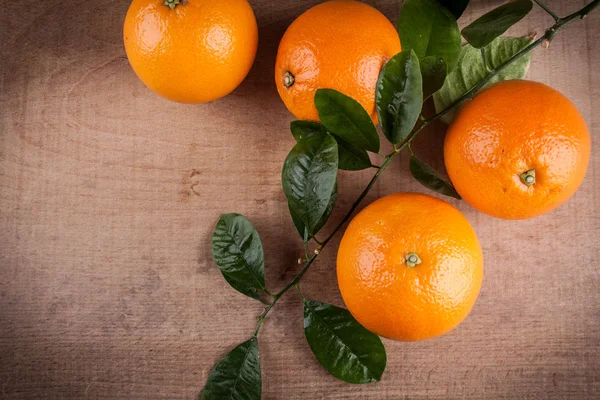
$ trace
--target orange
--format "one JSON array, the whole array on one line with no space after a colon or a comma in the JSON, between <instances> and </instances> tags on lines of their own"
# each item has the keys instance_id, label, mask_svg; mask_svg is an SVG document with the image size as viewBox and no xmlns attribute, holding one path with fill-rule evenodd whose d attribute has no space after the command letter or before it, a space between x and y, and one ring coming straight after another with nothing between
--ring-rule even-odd
<instances>
[{"instance_id":1,"label":"orange","mask_svg":"<svg viewBox=\"0 0 600 400\"><path fill-rule=\"evenodd\" d=\"M586 123L574 105L561 93L543 84L529 81L515 80L498 83L487 88L462 107L449 128L445 142L445 161L448 173L458 193L475 208L492 216L505 219L526 219L546 213L567 201L576 191L584 179L590 156L590 138Z\"/></svg>"},{"instance_id":2,"label":"orange","mask_svg":"<svg viewBox=\"0 0 600 400\"><path fill-rule=\"evenodd\" d=\"M296 19L289 27L281 40L276 60L275 79L278 92L289 111L299 119L319 121L318 114L314 104L314 95L317 89L322 88L334 89L357 100L376 121L375 98L376 83L383 65L392 57L401 51L400 40L397 31L387 18L373 7L356 1L335 0L320 4L310 9Z\"/></svg>"},{"instance_id":3,"label":"orange","mask_svg":"<svg viewBox=\"0 0 600 400\"><path fill-rule=\"evenodd\" d=\"M345 304L354 317L366 328L383 337L404 341L416 341L428 339L447 333L461 323L471 310L479 294L483 276L483 256L477 237L466 218L456 209L446 202L427 195L412 193L398 193L381 198L368 206L354 218L347 228L340 245L337 258L337 274L339 286Z\"/></svg>"},{"instance_id":4,"label":"orange","mask_svg":"<svg viewBox=\"0 0 600 400\"><path fill-rule=\"evenodd\" d=\"M222 97L230 93L241 83L248 73L254 61L258 40L258 30L254 14L247 0L133 0L126 16L124 27L124 45L131 65L137 75L147 87L169 100L185 103L199 103L208 102Z\"/></svg>"}]
</instances>

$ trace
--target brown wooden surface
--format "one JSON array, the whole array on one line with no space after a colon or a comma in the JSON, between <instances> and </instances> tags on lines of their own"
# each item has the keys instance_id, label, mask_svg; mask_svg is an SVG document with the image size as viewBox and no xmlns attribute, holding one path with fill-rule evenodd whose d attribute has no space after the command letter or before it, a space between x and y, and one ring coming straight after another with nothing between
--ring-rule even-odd
<instances>
[{"instance_id":1,"label":"brown wooden surface","mask_svg":"<svg viewBox=\"0 0 600 400\"><path fill-rule=\"evenodd\" d=\"M279 288L293 277L301 246L291 224L280 184L281 164L293 143L287 127L292 118L278 98L272 76L278 41L291 20L317 1L252 1L260 28L260 48L253 70L238 90L226 98L208 105L188 106L166 102L145 88L130 69L122 47L121 27L128 4L126 0L3 1L0 14L0 399L192 399L200 391L214 363L228 350L251 335L261 306L229 289L210 257L210 234L221 212L242 212L254 222L265 243L268 287ZM444 337L421 343L386 343L389 365L381 383L356 387L335 380L318 365L303 337L301 303L292 292L269 314L260 339L264 399L389 399L410 398L571 399L600 398L600 270L599 266L600 141L594 140L592 161L584 185L566 205L551 214L525 222L503 222L478 213L464 203L454 202L476 227L486 256L485 283L472 315L459 328ZM577 22L560 33L549 49L536 49L529 77L564 92L579 107L594 136L600 134L600 13L599 9L584 22ZM338 238L303 280L307 296L343 305L336 285L334 261ZM367 201L395 191L425 191L408 176L406 156L385 173ZM370 178L371 172L341 174L338 208L332 219L338 221ZM416 141L417 153L441 166L442 124ZM510 33L542 32L552 21L539 8ZM460 24L464 24L502 1L474 1ZM547 1L561 15L583 7L584 0ZM397 17L400 0L370 1L392 19Z\"/></svg>"}]
</instances>

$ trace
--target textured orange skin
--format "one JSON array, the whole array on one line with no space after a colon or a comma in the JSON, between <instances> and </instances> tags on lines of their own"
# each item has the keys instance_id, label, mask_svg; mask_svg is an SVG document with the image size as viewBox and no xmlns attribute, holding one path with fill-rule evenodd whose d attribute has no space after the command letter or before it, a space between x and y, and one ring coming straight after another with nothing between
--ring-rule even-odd
<instances>
[{"instance_id":1,"label":"textured orange skin","mask_svg":"<svg viewBox=\"0 0 600 400\"><path fill-rule=\"evenodd\" d=\"M375 98L376 83L382 67L389 59L401 51L400 40L397 31L387 18L373 7L356 1L334 0L317 5L298 17L289 27L281 40L275 66L275 79L278 92L289 111L299 119L319 121L318 113L314 105L314 95L317 89L324 88L335 89L357 100L376 121ZM284 77L287 70L295 76L295 84L287 89L284 84Z\"/></svg>"},{"instance_id":2,"label":"textured orange skin","mask_svg":"<svg viewBox=\"0 0 600 400\"><path fill-rule=\"evenodd\" d=\"M478 296L483 278L483 255L476 235L466 218L448 203L427 195L412 193L398 193L381 198L367 207L355 217L349 225L340 244L337 260L337 275L340 290L345 303L352 315L366 328L383 337L403 341L419 341L445 334L461 323L471 310ZM423 262L413 268L407 268L405 256L415 252Z\"/></svg>"},{"instance_id":3,"label":"textured orange skin","mask_svg":"<svg viewBox=\"0 0 600 400\"><path fill-rule=\"evenodd\" d=\"M131 65L138 76L147 87L169 100L185 103L199 103L208 102L222 97L230 93L244 80L254 62L258 41L258 30L254 14L247 0L190 0L172 9L164 5L162 0L133 0L126 16L124 27L124 45Z\"/></svg>"},{"instance_id":4,"label":"textured orange skin","mask_svg":"<svg viewBox=\"0 0 600 400\"><path fill-rule=\"evenodd\" d=\"M529 81L515 80L498 83L487 88L462 107L449 128L445 142L445 161L448 173L459 194L476 209L495 217L506 219L527 219L546 213L568 200L576 191L584 179L590 156L590 137L585 121L572 103L559 92L543 84ZM529 187L522 182L519 175L532 169L536 170L536 183Z\"/></svg>"}]
</instances>

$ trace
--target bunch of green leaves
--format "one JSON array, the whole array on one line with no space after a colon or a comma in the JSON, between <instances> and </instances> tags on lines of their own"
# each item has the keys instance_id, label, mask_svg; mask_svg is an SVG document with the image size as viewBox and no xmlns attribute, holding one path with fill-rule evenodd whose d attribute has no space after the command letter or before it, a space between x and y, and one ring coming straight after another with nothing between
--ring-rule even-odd
<instances>
[{"instance_id":1,"label":"bunch of green leaves","mask_svg":"<svg viewBox=\"0 0 600 400\"><path fill-rule=\"evenodd\" d=\"M228 283L239 292L265 304L265 311L259 316L256 330L250 339L234 348L214 367L200 396L201 400L226 399L260 400L262 382L257 338L264 319L282 295L295 286L303 301L304 332L307 342L319 363L332 375L345 382L362 384L380 381L386 365L386 352L380 338L360 325L348 311L333 305L306 298L300 290L299 281L334 235L350 217L380 175L401 150L408 148L411 154L409 169L416 180L428 188L444 195L460 198L452 184L433 168L413 154L410 143L419 132L435 120L449 117L460 104L488 84L501 80L524 77L530 62L529 52L542 42L527 38L498 38L512 25L524 17L531 9L531 0L516 0L491 11L460 31L457 20L468 5L468 0L406 0L399 17L398 25L403 51L389 60L382 70L376 86L375 103L382 133L394 148L391 154L383 155L380 151L380 135L368 112L355 100L337 91L324 88L316 92L314 102L321 122L293 121L291 131L296 143L285 160L282 172L282 183L292 220L305 247L304 267L291 282L275 294L268 291L264 275L265 263L262 244L258 232L244 216L237 214L222 215L216 227L213 238L213 258ZM337 198L337 178L340 170L354 171L375 168L376 174L346 216L325 240L319 241L316 237L325 225L335 207ZM435 102L436 114L428 119L423 114L423 105L430 97ZM317 246L314 255L308 252L311 240ZM554 31L566 23L557 20ZM381 166L371 160L382 157ZM469 43L461 46L461 36Z\"/></svg>"}]
</instances>

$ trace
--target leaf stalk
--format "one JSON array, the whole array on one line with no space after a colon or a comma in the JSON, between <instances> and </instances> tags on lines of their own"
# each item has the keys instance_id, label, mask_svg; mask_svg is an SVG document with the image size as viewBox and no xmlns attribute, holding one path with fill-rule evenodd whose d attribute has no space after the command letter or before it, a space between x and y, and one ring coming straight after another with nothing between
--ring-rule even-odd
<instances>
[{"instance_id":1,"label":"leaf stalk","mask_svg":"<svg viewBox=\"0 0 600 400\"><path fill-rule=\"evenodd\" d=\"M554 18L555 22L561 22L561 18L556 15L551 9L540 0L534 0L541 8Z\"/></svg>"}]
</instances>

